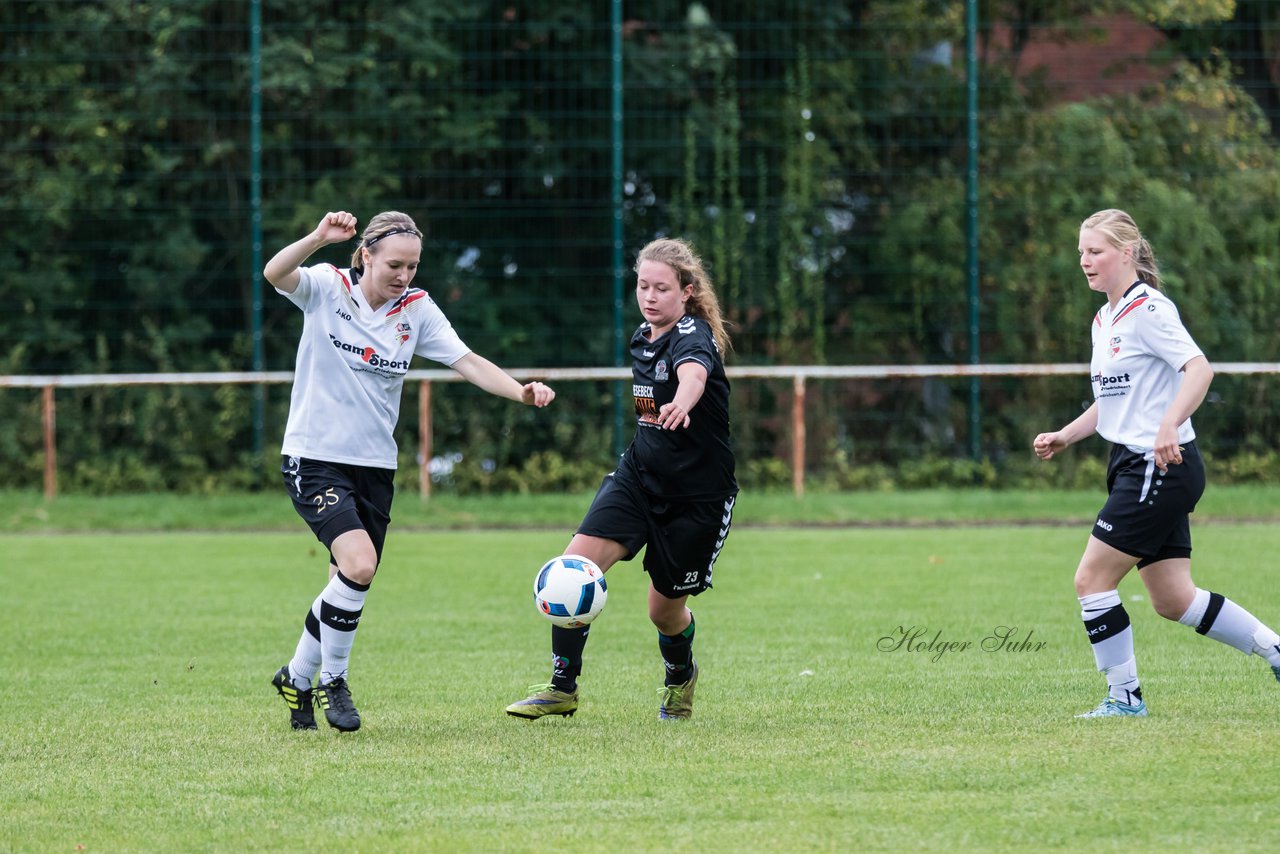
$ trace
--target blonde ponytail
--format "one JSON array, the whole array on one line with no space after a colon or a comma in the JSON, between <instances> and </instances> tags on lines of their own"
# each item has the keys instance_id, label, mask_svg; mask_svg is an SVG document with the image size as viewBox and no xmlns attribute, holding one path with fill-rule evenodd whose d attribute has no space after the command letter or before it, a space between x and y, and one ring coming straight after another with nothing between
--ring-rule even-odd
<instances>
[{"instance_id":1,"label":"blonde ponytail","mask_svg":"<svg viewBox=\"0 0 1280 854\"><path fill-rule=\"evenodd\" d=\"M1116 249L1130 248L1132 261L1140 279L1144 282L1158 289L1162 286L1158 263L1151 245L1142 235L1132 217L1126 212L1116 209L1106 209L1095 213L1085 219L1080 229L1091 229L1103 233Z\"/></svg>"}]
</instances>

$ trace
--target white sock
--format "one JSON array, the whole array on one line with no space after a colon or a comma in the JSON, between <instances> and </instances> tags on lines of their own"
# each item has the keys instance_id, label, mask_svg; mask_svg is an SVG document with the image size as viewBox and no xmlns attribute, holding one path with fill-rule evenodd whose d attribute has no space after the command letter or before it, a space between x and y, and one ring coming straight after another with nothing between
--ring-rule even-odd
<instances>
[{"instance_id":1,"label":"white sock","mask_svg":"<svg viewBox=\"0 0 1280 854\"><path fill-rule=\"evenodd\" d=\"M1274 666L1280 666L1280 636L1246 610L1220 594L1197 588L1192 602L1178 622L1193 627L1199 633L1233 647L1245 654L1257 654Z\"/></svg>"},{"instance_id":2,"label":"white sock","mask_svg":"<svg viewBox=\"0 0 1280 854\"><path fill-rule=\"evenodd\" d=\"M313 607L313 611L317 612L320 632L320 644L323 662L321 670L322 682L329 682L347 675L350 653L368 589L368 585L360 585L349 580L339 571L330 580Z\"/></svg>"},{"instance_id":3,"label":"white sock","mask_svg":"<svg viewBox=\"0 0 1280 854\"><path fill-rule=\"evenodd\" d=\"M1259 623L1258 629L1255 631L1253 640L1254 646L1253 652L1266 659L1272 667L1280 667L1280 635L1264 624Z\"/></svg>"},{"instance_id":4,"label":"white sock","mask_svg":"<svg viewBox=\"0 0 1280 854\"><path fill-rule=\"evenodd\" d=\"M321 650L319 620L316 613L317 607L314 603L312 609L308 610L303 631L300 637L293 657L288 666L290 676L295 687L300 690L310 690L312 681L321 664Z\"/></svg>"},{"instance_id":5,"label":"white sock","mask_svg":"<svg viewBox=\"0 0 1280 854\"><path fill-rule=\"evenodd\" d=\"M1081 613L1099 671L1105 674L1109 689L1109 697L1133 706L1142 700L1137 672L1132 633L1129 617L1121 602L1117 589L1079 597Z\"/></svg>"}]
</instances>

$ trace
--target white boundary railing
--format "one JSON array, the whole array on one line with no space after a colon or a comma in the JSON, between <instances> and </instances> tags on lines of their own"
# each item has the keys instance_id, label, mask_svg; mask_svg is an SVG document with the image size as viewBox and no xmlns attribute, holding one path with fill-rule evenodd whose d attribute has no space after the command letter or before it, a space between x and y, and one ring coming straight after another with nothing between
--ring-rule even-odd
<instances>
[{"instance_id":1,"label":"white boundary railing","mask_svg":"<svg viewBox=\"0 0 1280 854\"><path fill-rule=\"evenodd\" d=\"M1048 364L788 366L728 366L729 379L791 379L793 387L791 453L794 491L798 498L804 494L805 424L806 380L811 379L878 379L1088 375L1087 364ZM111 386L170 385L281 384L293 382L292 371L260 372L41 375L0 375L0 388L37 388L42 392L42 426L44 453L44 494L48 500L57 496L56 411L55 393L57 389ZM409 370L405 380L419 382L419 482L422 498L429 497L431 485L428 465L432 457L431 384L465 381L458 373L447 369ZM556 381L626 381L632 377L629 367L581 368L509 369L508 373L517 378ZM1214 370L1221 374L1280 374L1280 362L1259 363L1214 363Z\"/></svg>"}]
</instances>

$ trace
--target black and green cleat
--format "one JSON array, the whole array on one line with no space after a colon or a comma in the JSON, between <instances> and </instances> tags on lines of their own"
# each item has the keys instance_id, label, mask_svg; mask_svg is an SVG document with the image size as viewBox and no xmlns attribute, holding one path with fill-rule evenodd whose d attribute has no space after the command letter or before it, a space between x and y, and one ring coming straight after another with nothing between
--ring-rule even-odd
<instances>
[{"instance_id":1,"label":"black and green cleat","mask_svg":"<svg viewBox=\"0 0 1280 854\"><path fill-rule=\"evenodd\" d=\"M690 678L683 684L665 686L658 690L661 698L658 716L662 720L686 720L692 717L693 698L698 674L697 664L695 660L692 664Z\"/></svg>"},{"instance_id":2,"label":"black and green cleat","mask_svg":"<svg viewBox=\"0 0 1280 854\"><path fill-rule=\"evenodd\" d=\"M359 714L354 705L346 680L340 677L316 687L315 692L318 704L323 711L330 726L342 732L350 732L358 730L361 725Z\"/></svg>"},{"instance_id":3,"label":"black and green cleat","mask_svg":"<svg viewBox=\"0 0 1280 854\"><path fill-rule=\"evenodd\" d=\"M288 664L279 669L272 679L272 684L289 707L292 728L296 730L317 730L313 709L313 690L298 690L293 683L288 670Z\"/></svg>"}]
</instances>

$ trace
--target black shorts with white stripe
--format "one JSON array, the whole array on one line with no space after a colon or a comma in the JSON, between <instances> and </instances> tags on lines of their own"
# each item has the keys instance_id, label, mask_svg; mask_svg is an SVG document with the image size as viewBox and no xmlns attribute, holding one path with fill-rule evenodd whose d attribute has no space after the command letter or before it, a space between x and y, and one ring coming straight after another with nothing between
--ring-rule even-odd
<instances>
[{"instance_id":1,"label":"black shorts with white stripe","mask_svg":"<svg viewBox=\"0 0 1280 854\"><path fill-rule=\"evenodd\" d=\"M1194 442L1189 442L1182 449L1182 464L1169 465L1163 472L1156 468L1154 462L1120 444L1114 445L1108 468L1108 499L1098 514L1092 533L1094 537L1121 551L1136 557L1139 568L1164 559L1190 557L1191 541L1189 518L1205 488L1205 473L1203 461Z\"/></svg>"},{"instance_id":2,"label":"black shorts with white stripe","mask_svg":"<svg viewBox=\"0 0 1280 854\"><path fill-rule=\"evenodd\" d=\"M644 567L657 591L668 598L699 594L712 586L712 570L729 533L736 495L709 501L680 502L656 498L644 492L639 485L623 475L612 473L605 477L577 532L618 542L627 550L624 560L631 560L644 547Z\"/></svg>"},{"instance_id":3,"label":"black shorts with white stripe","mask_svg":"<svg viewBox=\"0 0 1280 854\"><path fill-rule=\"evenodd\" d=\"M363 530L369 535L379 561L390 520L390 513L394 492L394 471L390 470L287 456L282 457L281 475L296 511L307 523L327 550L338 536L352 530ZM330 553L331 563L337 564Z\"/></svg>"}]
</instances>

